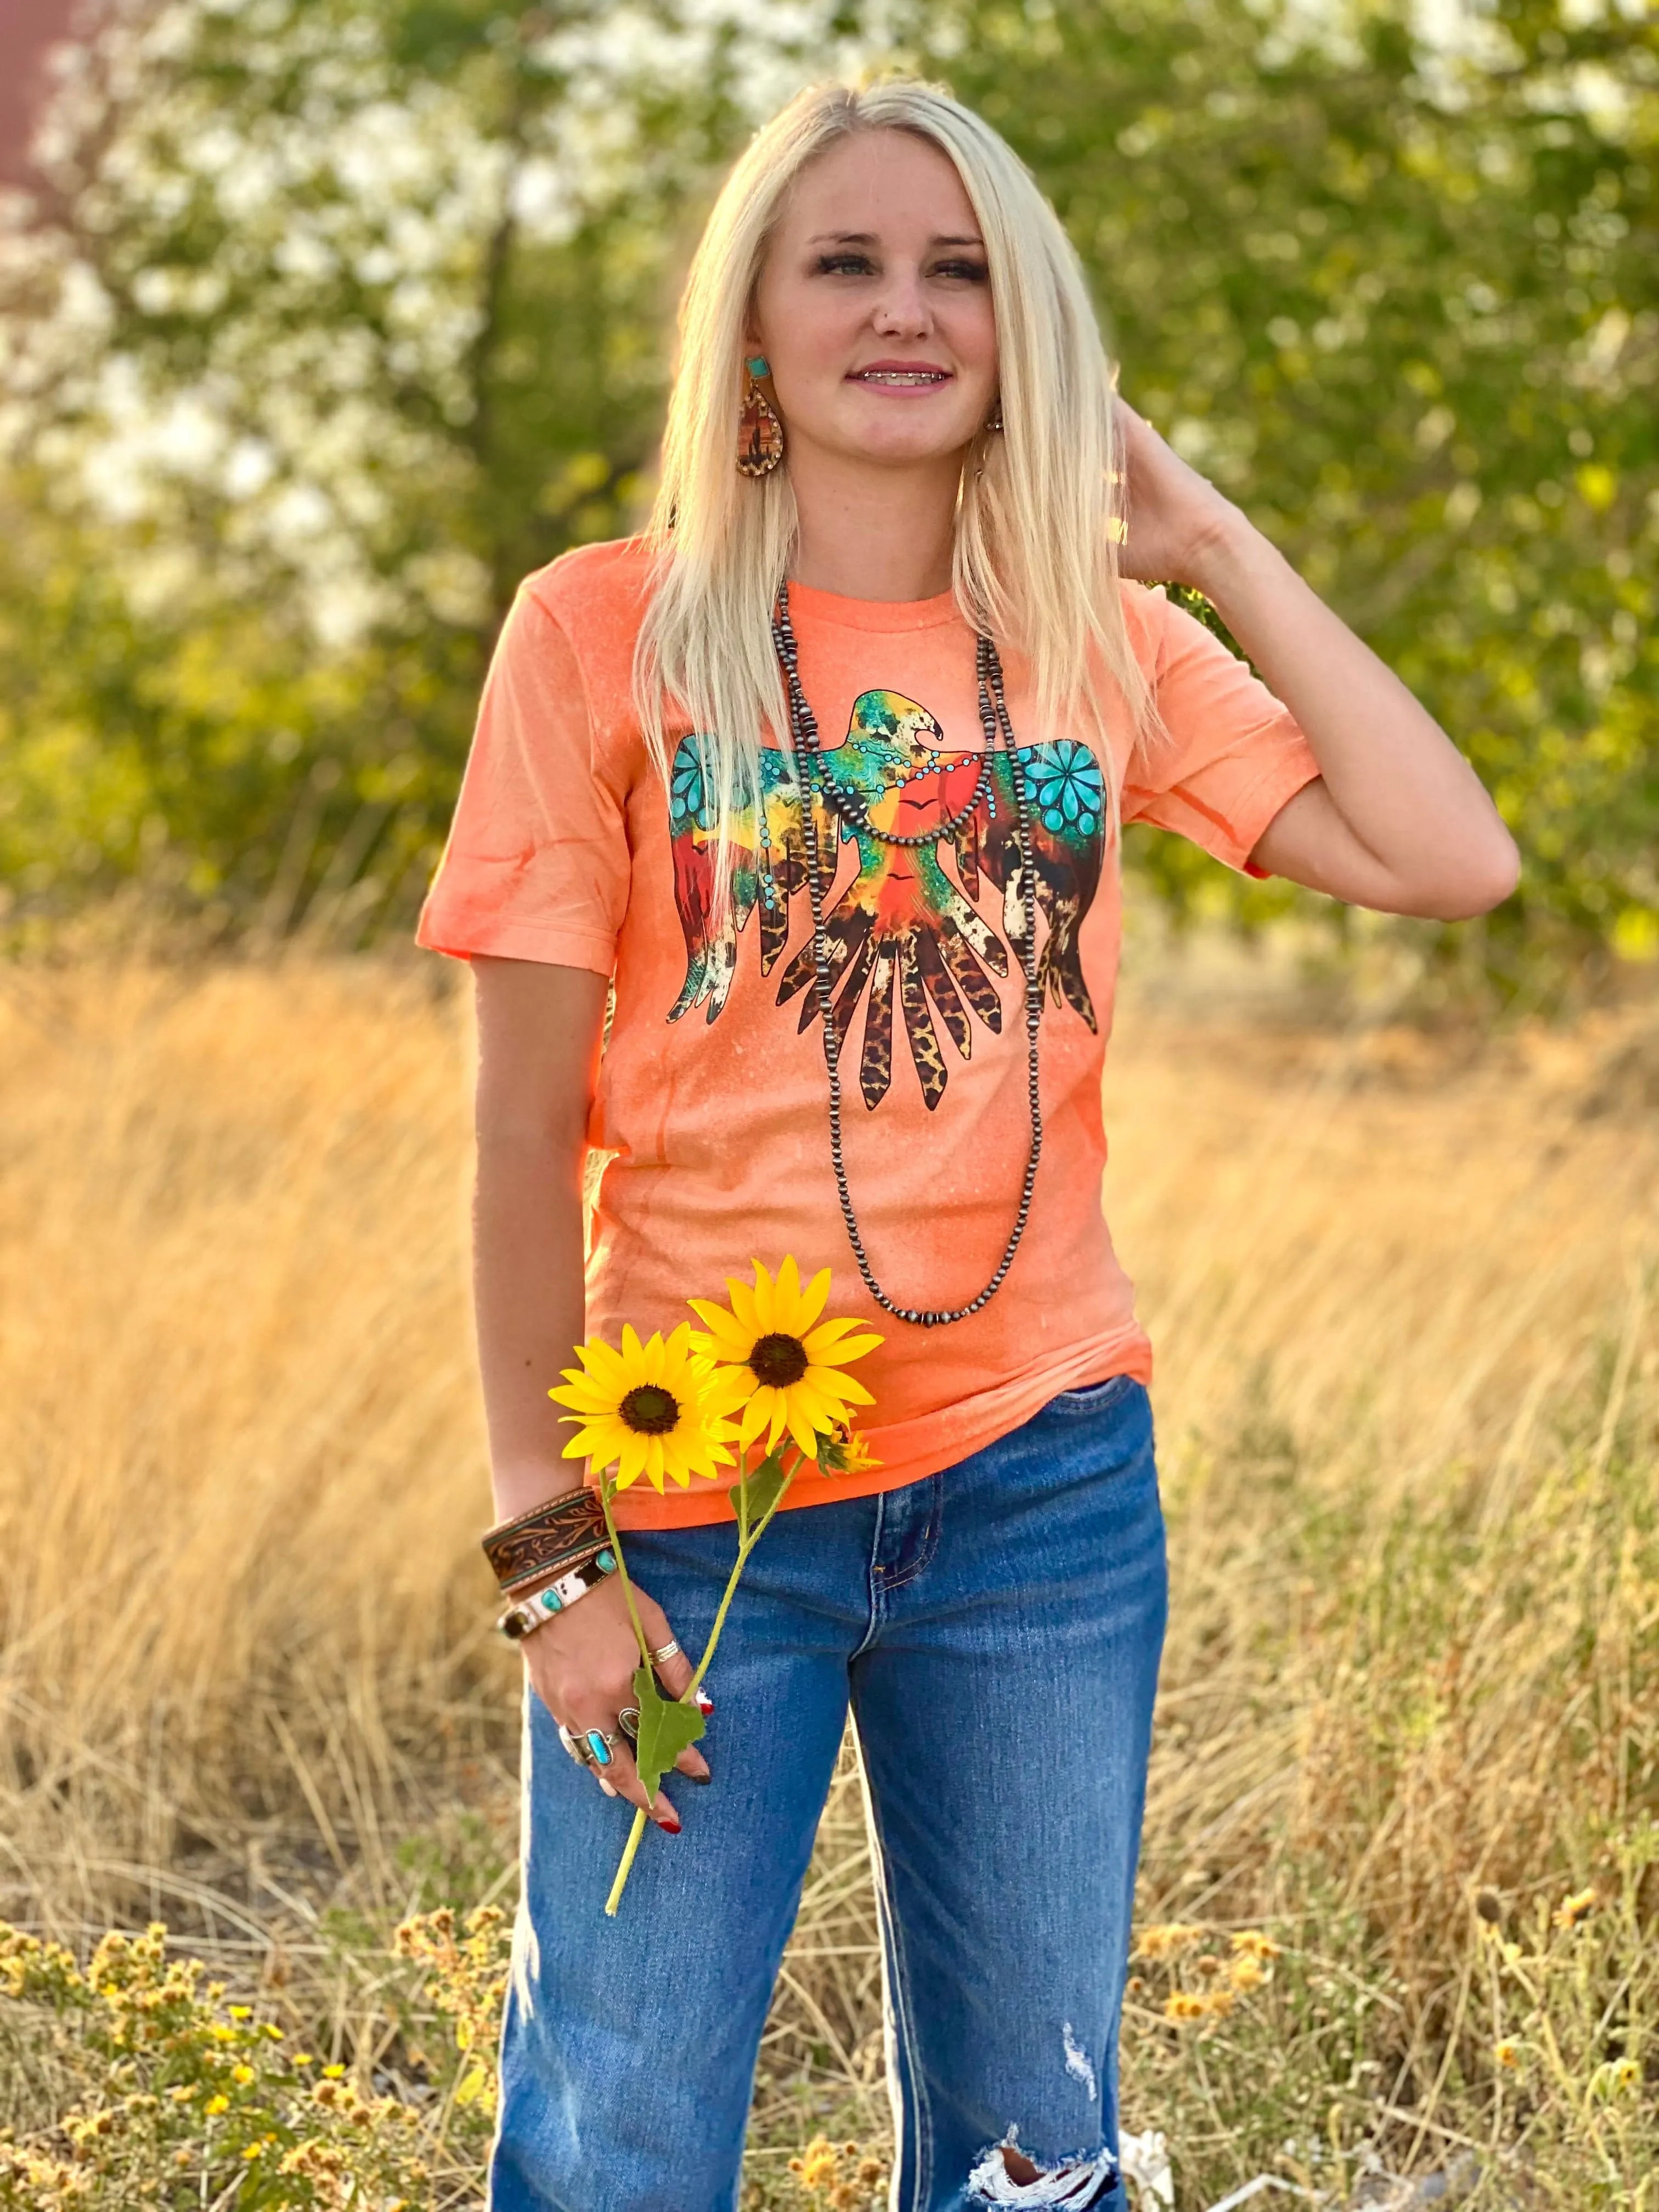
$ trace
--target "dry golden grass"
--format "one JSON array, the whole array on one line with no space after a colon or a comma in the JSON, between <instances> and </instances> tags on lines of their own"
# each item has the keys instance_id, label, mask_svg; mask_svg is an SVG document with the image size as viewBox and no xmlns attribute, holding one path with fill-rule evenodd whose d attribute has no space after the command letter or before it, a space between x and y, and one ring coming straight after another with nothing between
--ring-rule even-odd
<instances>
[{"instance_id":1,"label":"dry golden grass","mask_svg":"<svg viewBox=\"0 0 1659 2212\"><path fill-rule=\"evenodd\" d=\"M1160 2014L1181 1972L1149 1966L1133 2002L1126 2050L1127 2118L1170 2132L1185 2209L1265 2165L1347 2187L1367 2144L1400 2165L1522 2141L1538 2199L1638 2205L1653 2092L1622 2100L1595 2070L1630 2057L1650 2073L1659 2003L1650 1959L1659 1807L1659 1547L1653 1528L1659 1340L1653 1317L1659 1042L1650 1014L1491 1044L1384 1026L1296 1027L1275 1000L1228 1012L1243 972L1224 969L1206 997L1132 994L1111 1060L1109 1210L1158 1346L1158 1413L1177 1584L1148 1816L1144 1911L1202 1928L1194 1958L1243 1925L1267 1924L1285 1948L1270 1986L1228 2017L1173 2027ZM159 1911L209 1950L311 1974L339 2049L373 2055L393 2039L372 1967L330 1936L343 1906L376 1925L425 1882L499 1888L510 1843L514 1662L493 1646L476 1534L486 1497L463 1274L467 1008L428 965L297 960L258 968L84 965L9 972L0 993L0 1911L71 1937ZM764 2058L756 2185L769 2203L809 2119L879 2131L878 1992L861 1822L851 1773L834 1797ZM1598 1890L1596 1917L1533 1943L1528 1915L1582 1887Z\"/></svg>"}]
</instances>

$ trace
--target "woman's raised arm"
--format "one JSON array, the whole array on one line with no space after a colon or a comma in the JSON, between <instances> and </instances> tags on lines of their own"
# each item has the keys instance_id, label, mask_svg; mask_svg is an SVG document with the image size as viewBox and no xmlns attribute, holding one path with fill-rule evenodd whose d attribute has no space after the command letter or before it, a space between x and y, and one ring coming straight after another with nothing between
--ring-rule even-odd
<instances>
[{"instance_id":1,"label":"woman's raised arm","mask_svg":"<svg viewBox=\"0 0 1659 2212\"><path fill-rule=\"evenodd\" d=\"M1452 921L1483 914L1514 890L1519 863L1513 839L1472 768L1413 693L1320 598L1237 507L1184 462L1133 409L1121 399L1128 475L1127 537L1121 565L1133 577L1175 579L1206 593L1271 690L1297 720L1317 759L1322 776L1293 795L1267 827L1251 857L1261 868L1352 903L1380 910Z\"/></svg>"}]
</instances>

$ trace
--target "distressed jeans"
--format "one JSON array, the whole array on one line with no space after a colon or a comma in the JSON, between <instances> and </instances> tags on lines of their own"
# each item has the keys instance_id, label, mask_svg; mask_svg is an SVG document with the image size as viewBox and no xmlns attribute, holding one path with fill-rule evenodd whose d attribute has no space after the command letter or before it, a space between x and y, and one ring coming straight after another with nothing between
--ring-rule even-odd
<instances>
[{"instance_id":1,"label":"distressed jeans","mask_svg":"<svg viewBox=\"0 0 1659 2212\"><path fill-rule=\"evenodd\" d=\"M703 1740L712 1784L667 1778L684 1833L647 1828L617 1918L602 1911L633 1808L605 1796L567 1755L539 1699L527 1697L523 1758L524 1877L502 2039L502 2099L490 2175L490 2212L733 2212L759 2041L851 1705L866 1771L882 1924L890 2074L897 2130L896 2212L952 2212L988 2203L1127 2208L1117 2170L1116 2044L1167 1585L1150 1404L1140 1383L1119 1377L1059 1396L1018 1429L943 1473L877 1496L785 1511L766 1532L744 1573L707 1686L716 1706ZM736 1546L730 1523L627 1536L629 1566L694 1655L706 1637ZM1011 2142L1039 2172L1016 2185L996 2146Z\"/></svg>"}]
</instances>

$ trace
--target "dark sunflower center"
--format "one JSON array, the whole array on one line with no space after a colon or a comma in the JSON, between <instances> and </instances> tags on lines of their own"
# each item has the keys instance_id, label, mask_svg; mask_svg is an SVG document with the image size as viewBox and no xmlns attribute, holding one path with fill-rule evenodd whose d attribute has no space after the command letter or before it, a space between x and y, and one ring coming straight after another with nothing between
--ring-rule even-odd
<instances>
[{"instance_id":1,"label":"dark sunflower center","mask_svg":"<svg viewBox=\"0 0 1659 2212\"><path fill-rule=\"evenodd\" d=\"M774 1333L762 1336L753 1347L748 1363L761 1383L777 1388L787 1388L800 1380L806 1371L809 1364L804 1346L798 1338L786 1334Z\"/></svg>"},{"instance_id":2,"label":"dark sunflower center","mask_svg":"<svg viewBox=\"0 0 1659 2212\"><path fill-rule=\"evenodd\" d=\"M673 1430L679 1418L679 1402L672 1392L659 1386L641 1385L630 1389L622 1400L618 1409L621 1418L634 1432L647 1435L664 1435Z\"/></svg>"}]
</instances>

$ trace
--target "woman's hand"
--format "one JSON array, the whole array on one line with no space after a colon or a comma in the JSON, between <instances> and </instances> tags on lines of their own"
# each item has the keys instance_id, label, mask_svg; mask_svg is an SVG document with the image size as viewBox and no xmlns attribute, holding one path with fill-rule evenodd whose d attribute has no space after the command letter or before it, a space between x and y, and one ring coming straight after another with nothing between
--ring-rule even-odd
<instances>
[{"instance_id":1,"label":"woman's hand","mask_svg":"<svg viewBox=\"0 0 1659 2212\"><path fill-rule=\"evenodd\" d=\"M574 1735L596 1729L612 1739L611 1765L591 1768L602 1790L629 1798L669 1833L678 1832L681 1825L667 1796L659 1790L653 1803L645 1799L629 1742L618 1721L620 1710L635 1703L632 1678L641 1659L618 1575L611 1576L568 1607L532 1631L520 1646L533 1686L553 1717ZM659 1650L672 1641L673 1633L661 1608L635 1584L632 1593L649 1648ZM654 1668L665 1692L677 1698L689 1687L694 1669L683 1652ZM676 1760L677 1769L700 1784L710 1780L708 1764L696 1747L687 1747Z\"/></svg>"},{"instance_id":2,"label":"woman's hand","mask_svg":"<svg viewBox=\"0 0 1659 2212\"><path fill-rule=\"evenodd\" d=\"M1121 574L1139 581L1172 581L1201 589L1197 580L1212 549L1229 527L1237 526L1242 511L1171 449L1169 444L1121 396L1114 396L1126 467L1127 538L1118 554Z\"/></svg>"}]
</instances>

